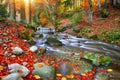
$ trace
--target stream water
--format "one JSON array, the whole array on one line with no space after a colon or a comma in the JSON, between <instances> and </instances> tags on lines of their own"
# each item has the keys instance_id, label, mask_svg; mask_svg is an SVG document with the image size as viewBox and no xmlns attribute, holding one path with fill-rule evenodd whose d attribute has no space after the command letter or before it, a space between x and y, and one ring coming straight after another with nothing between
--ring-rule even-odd
<instances>
[{"instance_id":1,"label":"stream water","mask_svg":"<svg viewBox=\"0 0 120 80\"><path fill-rule=\"evenodd\" d=\"M75 36L68 34L64 33L60 33L58 34L57 35L57 39L63 43L64 45L61 47L52 47L45 44L44 45L44 40L43 42L44 38L45 40L46 34L43 39L42 39L38 40L36 45L38 46L39 44L39 47L42 46L46 47L48 53L52 52L53 53L49 55L51 55L63 57L68 58L72 60L73 60L73 62L78 63L82 63L85 61L81 61L81 62L76 60L76 59L74 58L79 57L81 56L78 54L80 51L81 50L86 50L84 51L99 53L104 54L110 56L113 60L111 65L107 67L113 69L113 72L110 74L114 75L114 80L120 80L120 46L115 45L102 42L88 39L84 38L78 38ZM60 69L60 70L57 71L62 73L61 74L65 75L71 72L71 68L70 63L66 63L68 64L61 64ZM88 72L91 67L91 65L87 64L86 64L82 66L83 69L86 65L89 66ZM73 52L75 53L75 56L70 57L72 56L70 56L72 51ZM83 72L78 72L81 73ZM98 79L101 80L103 79Z\"/></svg>"}]
</instances>

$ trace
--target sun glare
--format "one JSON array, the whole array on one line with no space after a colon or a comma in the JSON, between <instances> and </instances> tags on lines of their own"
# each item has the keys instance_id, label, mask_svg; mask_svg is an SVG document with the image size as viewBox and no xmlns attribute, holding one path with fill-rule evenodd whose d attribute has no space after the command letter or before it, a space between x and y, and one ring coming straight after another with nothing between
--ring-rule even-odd
<instances>
[{"instance_id":1,"label":"sun glare","mask_svg":"<svg viewBox=\"0 0 120 80\"><path fill-rule=\"evenodd\" d=\"M24 0L26 4L27 2L28 4L29 0Z\"/></svg>"}]
</instances>

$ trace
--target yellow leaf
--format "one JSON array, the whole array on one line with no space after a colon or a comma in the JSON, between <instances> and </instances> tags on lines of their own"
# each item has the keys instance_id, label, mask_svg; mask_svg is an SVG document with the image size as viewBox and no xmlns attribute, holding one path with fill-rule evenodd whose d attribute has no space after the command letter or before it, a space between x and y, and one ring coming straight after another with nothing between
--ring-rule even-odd
<instances>
[{"instance_id":1,"label":"yellow leaf","mask_svg":"<svg viewBox=\"0 0 120 80\"><path fill-rule=\"evenodd\" d=\"M61 76L63 75L61 74L55 74L60 77Z\"/></svg>"},{"instance_id":2,"label":"yellow leaf","mask_svg":"<svg viewBox=\"0 0 120 80\"><path fill-rule=\"evenodd\" d=\"M107 69L108 72L112 72L114 70L111 69Z\"/></svg>"},{"instance_id":3,"label":"yellow leaf","mask_svg":"<svg viewBox=\"0 0 120 80\"><path fill-rule=\"evenodd\" d=\"M66 80L68 79L64 77L63 76L61 80Z\"/></svg>"},{"instance_id":4,"label":"yellow leaf","mask_svg":"<svg viewBox=\"0 0 120 80\"><path fill-rule=\"evenodd\" d=\"M34 75L35 79L40 79L40 76L38 75Z\"/></svg>"}]
</instances>

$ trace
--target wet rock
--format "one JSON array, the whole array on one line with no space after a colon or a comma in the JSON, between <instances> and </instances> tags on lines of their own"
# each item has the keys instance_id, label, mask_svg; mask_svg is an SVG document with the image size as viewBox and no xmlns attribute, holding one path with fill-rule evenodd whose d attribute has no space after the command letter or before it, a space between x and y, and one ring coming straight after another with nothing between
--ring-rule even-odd
<instances>
[{"instance_id":1,"label":"wet rock","mask_svg":"<svg viewBox=\"0 0 120 80\"><path fill-rule=\"evenodd\" d=\"M62 46L62 42L61 42L58 40L54 38L50 37L49 39L48 37L46 43L50 45L51 46Z\"/></svg>"},{"instance_id":2,"label":"wet rock","mask_svg":"<svg viewBox=\"0 0 120 80\"><path fill-rule=\"evenodd\" d=\"M46 79L50 78L50 80L54 80L55 74L55 69L54 68L43 63L37 63L33 65L35 66L34 67L35 71L34 69L32 73L35 75L39 75L43 80L48 80ZM39 66L39 64L41 65L43 66Z\"/></svg>"},{"instance_id":3,"label":"wet rock","mask_svg":"<svg viewBox=\"0 0 120 80\"><path fill-rule=\"evenodd\" d=\"M82 74L86 72L92 71L93 66L89 63L86 61L82 60L78 63L81 64L79 66L81 75Z\"/></svg>"},{"instance_id":4,"label":"wet rock","mask_svg":"<svg viewBox=\"0 0 120 80\"><path fill-rule=\"evenodd\" d=\"M61 44L68 45L70 44L69 41L64 40L66 39L61 39L59 40L63 43Z\"/></svg>"},{"instance_id":5,"label":"wet rock","mask_svg":"<svg viewBox=\"0 0 120 80\"><path fill-rule=\"evenodd\" d=\"M60 70L61 74L65 76L65 75L70 74L71 74L72 70L72 66L71 68L70 63L64 63L60 65Z\"/></svg>"},{"instance_id":6,"label":"wet rock","mask_svg":"<svg viewBox=\"0 0 120 80\"><path fill-rule=\"evenodd\" d=\"M31 46L30 49L32 52L36 52L38 49L38 47L36 46Z\"/></svg>"},{"instance_id":7,"label":"wet rock","mask_svg":"<svg viewBox=\"0 0 120 80\"><path fill-rule=\"evenodd\" d=\"M13 48L12 52L16 55L18 55L23 54L23 50L19 47L14 47L16 48Z\"/></svg>"},{"instance_id":8,"label":"wet rock","mask_svg":"<svg viewBox=\"0 0 120 80\"><path fill-rule=\"evenodd\" d=\"M19 73L12 73L7 76L1 79L4 80L23 80Z\"/></svg>"},{"instance_id":9,"label":"wet rock","mask_svg":"<svg viewBox=\"0 0 120 80\"><path fill-rule=\"evenodd\" d=\"M12 64L8 65L8 69L9 68L11 73L19 72L20 69L22 72L23 73L18 73L23 77L27 76L30 72L26 67L17 63Z\"/></svg>"}]
</instances>

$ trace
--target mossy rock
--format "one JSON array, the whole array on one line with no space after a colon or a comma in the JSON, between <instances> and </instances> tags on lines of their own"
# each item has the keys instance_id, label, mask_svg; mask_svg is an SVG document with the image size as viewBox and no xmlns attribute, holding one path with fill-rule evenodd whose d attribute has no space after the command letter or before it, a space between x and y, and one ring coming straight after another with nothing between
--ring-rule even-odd
<instances>
[{"instance_id":1,"label":"mossy rock","mask_svg":"<svg viewBox=\"0 0 120 80\"><path fill-rule=\"evenodd\" d=\"M37 75L41 77L42 79L43 80L48 80L48 78L51 80L56 80L54 79L55 77L55 71L54 67L47 65L45 63L37 63L33 65L34 67L34 69L32 73L33 75ZM38 65L40 64L41 66Z\"/></svg>"},{"instance_id":2,"label":"mossy rock","mask_svg":"<svg viewBox=\"0 0 120 80\"><path fill-rule=\"evenodd\" d=\"M41 48L38 50L38 54L44 54L46 52L46 48Z\"/></svg>"},{"instance_id":3,"label":"mossy rock","mask_svg":"<svg viewBox=\"0 0 120 80\"><path fill-rule=\"evenodd\" d=\"M62 46L62 42L61 42L55 38L50 37L48 38L47 39L46 43L51 46Z\"/></svg>"},{"instance_id":4,"label":"mossy rock","mask_svg":"<svg viewBox=\"0 0 120 80\"><path fill-rule=\"evenodd\" d=\"M78 33L84 28L80 27L74 27L73 30L74 32Z\"/></svg>"},{"instance_id":5,"label":"mossy rock","mask_svg":"<svg viewBox=\"0 0 120 80\"><path fill-rule=\"evenodd\" d=\"M111 57L107 56L103 54L93 53L85 52L84 54L84 58L92 61L93 64L97 66L101 65L106 66L108 66L111 62L112 61Z\"/></svg>"}]
</instances>

